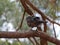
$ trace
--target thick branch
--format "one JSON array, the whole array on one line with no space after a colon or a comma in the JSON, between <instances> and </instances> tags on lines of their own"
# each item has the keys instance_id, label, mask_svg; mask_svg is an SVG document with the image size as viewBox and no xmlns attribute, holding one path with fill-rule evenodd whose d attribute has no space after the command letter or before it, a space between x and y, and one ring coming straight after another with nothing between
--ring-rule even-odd
<instances>
[{"instance_id":1,"label":"thick branch","mask_svg":"<svg viewBox=\"0 0 60 45\"><path fill-rule=\"evenodd\" d=\"M23 38L36 37L40 37L45 40L49 41L56 44L60 45L60 40L58 40L55 38L49 36L45 33L40 31L41 32L33 31L29 31L27 32L23 32L25 33L19 32L0 32L0 38Z\"/></svg>"}]
</instances>

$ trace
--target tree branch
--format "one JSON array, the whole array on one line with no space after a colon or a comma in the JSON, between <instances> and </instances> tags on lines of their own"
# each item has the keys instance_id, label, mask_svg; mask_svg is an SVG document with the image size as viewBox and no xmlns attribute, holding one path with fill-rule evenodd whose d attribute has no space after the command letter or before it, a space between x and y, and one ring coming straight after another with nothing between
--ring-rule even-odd
<instances>
[{"instance_id":1,"label":"tree branch","mask_svg":"<svg viewBox=\"0 0 60 45\"><path fill-rule=\"evenodd\" d=\"M60 24L52 20L51 20L40 10L28 0L25 0L25 1L32 9L36 11L40 14L41 14L42 18L46 19L52 23L54 23L60 26Z\"/></svg>"},{"instance_id":2,"label":"tree branch","mask_svg":"<svg viewBox=\"0 0 60 45\"><path fill-rule=\"evenodd\" d=\"M29 31L27 32L23 32L25 33L19 32L0 32L0 38L23 38L36 37L40 37L45 40L49 41L56 44L60 45L60 40L58 40L55 38L49 36L45 33L40 31L41 32L33 31Z\"/></svg>"}]
</instances>

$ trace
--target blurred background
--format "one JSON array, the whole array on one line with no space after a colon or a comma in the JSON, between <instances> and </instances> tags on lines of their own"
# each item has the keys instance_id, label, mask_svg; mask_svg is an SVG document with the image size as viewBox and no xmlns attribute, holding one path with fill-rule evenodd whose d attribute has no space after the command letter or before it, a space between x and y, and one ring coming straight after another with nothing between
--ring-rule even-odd
<instances>
[{"instance_id":1,"label":"blurred background","mask_svg":"<svg viewBox=\"0 0 60 45\"><path fill-rule=\"evenodd\" d=\"M19 0L0 0L0 31L8 31L6 32L10 31L14 32L15 31L17 30L15 30L18 25L21 21L24 10L22 5L20 1L19 3ZM30 0L33 4L45 14L52 20L56 21L56 22L60 23L60 0ZM22 38L18 39L21 41L17 41L17 39L10 39L6 38L8 39L2 38L0 38L0 45L31 45L33 44L26 38ZM48 25L47 33L49 34L49 35L54 37L53 26L50 22L46 24ZM59 34L60 30L60 26L59 26L55 24L54 25L57 37L57 39L59 39L60 41L60 34L59 36L60 32ZM24 19L22 27L20 30L21 32L21 30L25 31L29 30L29 28L27 24L25 19ZM35 14L36 15L40 15L38 13L32 10ZM47 43L50 45L55 45L49 42ZM25 17L26 18L27 14L28 15L26 12ZM21 43L22 43L23 44L21 44Z\"/></svg>"}]
</instances>

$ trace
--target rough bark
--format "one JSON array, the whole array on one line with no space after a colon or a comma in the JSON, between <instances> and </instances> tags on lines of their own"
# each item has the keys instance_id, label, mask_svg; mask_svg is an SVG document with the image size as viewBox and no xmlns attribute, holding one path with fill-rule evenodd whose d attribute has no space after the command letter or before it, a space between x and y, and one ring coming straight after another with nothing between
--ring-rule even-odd
<instances>
[{"instance_id":1,"label":"rough bark","mask_svg":"<svg viewBox=\"0 0 60 45\"><path fill-rule=\"evenodd\" d=\"M53 43L56 44L60 45L60 40L59 40L55 38L51 37L45 33L40 31L41 32L33 31L30 31L26 32L22 33L24 32L0 32L0 38L23 38L36 37L41 37L43 39Z\"/></svg>"}]
</instances>

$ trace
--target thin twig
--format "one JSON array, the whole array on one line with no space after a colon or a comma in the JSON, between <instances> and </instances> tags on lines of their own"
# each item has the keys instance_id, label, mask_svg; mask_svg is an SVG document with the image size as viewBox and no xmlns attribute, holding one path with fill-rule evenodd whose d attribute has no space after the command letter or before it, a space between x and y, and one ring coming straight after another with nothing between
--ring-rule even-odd
<instances>
[{"instance_id":1,"label":"thin twig","mask_svg":"<svg viewBox=\"0 0 60 45\"><path fill-rule=\"evenodd\" d=\"M37 41L35 37L33 37L33 38L36 43L36 45L40 45Z\"/></svg>"},{"instance_id":2,"label":"thin twig","mask_svg":"<svg viewBox=\"0 0 60 45\"><path fill-rule=\"evenodd\" d=\"M53 27L55 38L57 38L55 29L54 24L53 22Z\"/></svg>"},{"instance_id":3,"label":"thin twig","mask_svg":"<svg viewBox=\"0 0 60 45\"><path fill-rule=\"evenodd\" d=\"M23 22L25 14L25 9L24 11L21 22L16 30L17 32L20 28L21 29Z\"/></svg>"},{"instance_id":4,"label":"thin twig","mask_svg":"<svg viewBox=\"0 0 60 45\"><path fill-rule=\"evenodd\" d=\"M30 38L29 39L28 37L29 41L31 41L33 45L35 45L34 41Z\"/></svg>"}]
</instances>

